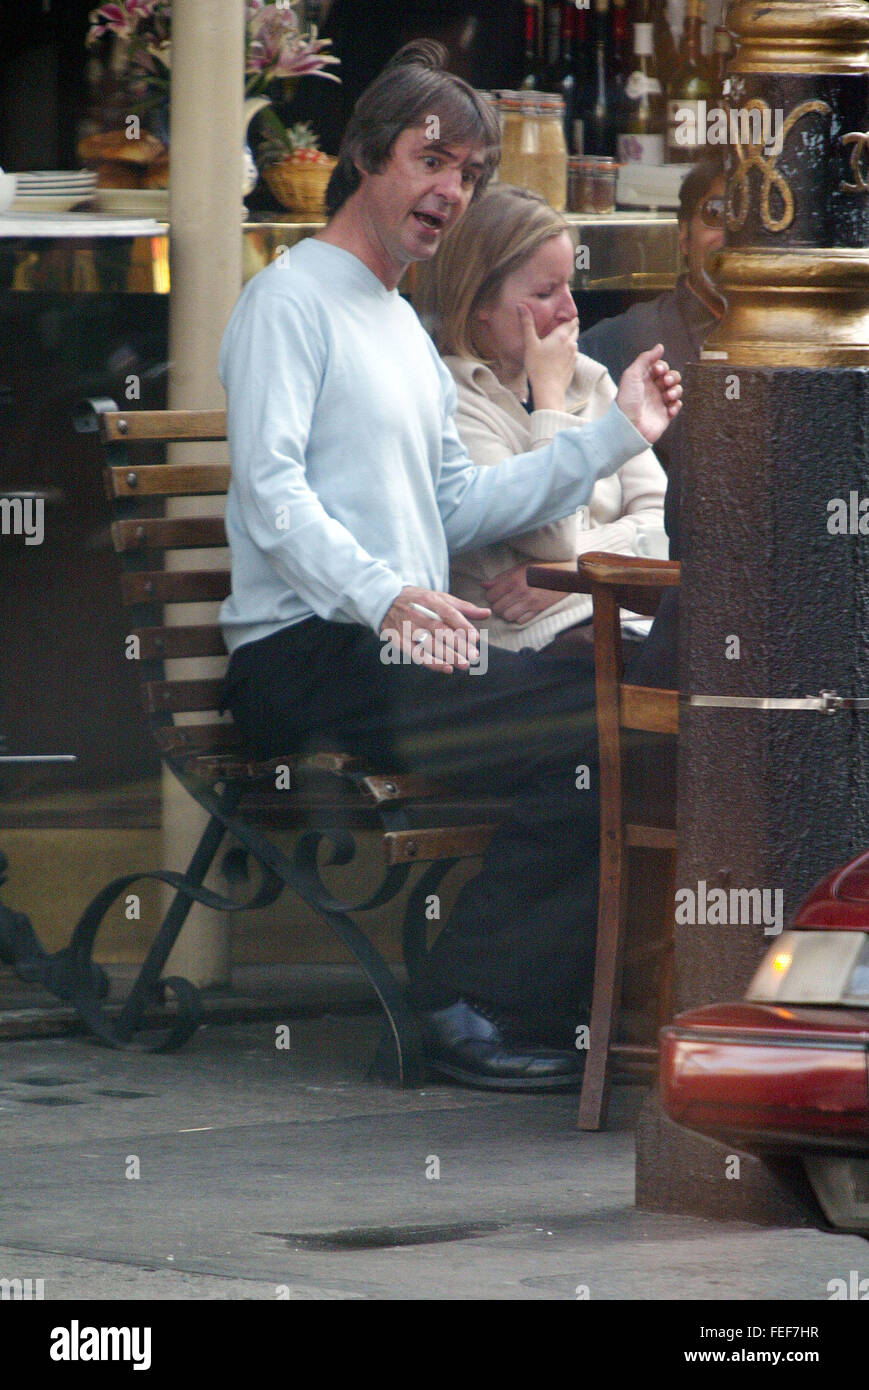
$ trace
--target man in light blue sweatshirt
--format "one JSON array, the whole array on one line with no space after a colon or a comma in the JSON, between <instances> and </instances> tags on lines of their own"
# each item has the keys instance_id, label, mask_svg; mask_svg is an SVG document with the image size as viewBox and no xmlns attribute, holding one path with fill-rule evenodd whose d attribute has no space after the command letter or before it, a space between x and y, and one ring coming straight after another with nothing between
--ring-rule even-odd
<instances>
[{"instance_id":1,"label":"man in light blue sweatshirt","mask_svg":"<svg viewBox=\"0 0 869 1390\"><path fill-rule=\"evenodd\" d=\"M574 659L480 649L475 623L488 612L447 594L449 554L559 519L584 504L595 482L653 443L679 409L680 384L655 348L625 372L614 407L598 422L560 432L548 447L487 470L473 467L454 429L454 382L397 286L409 263L428 259L492 173L499 151L497 122L488 103L441 67L442 49L422 42L403 49L357 103L327 195L328 225L250 281L233 311L221 348L220 373L226 389L232 473L226 521L232 556L232 592L221 613L230 661L224 702L261 756L336 746L363 756L378 769L462 774L469 794L513 794L513 811L495 837L478 878L466 886L413 987L432 1069L482 1087L547 1088L577 1083L580 1058L569 1041L582 1016L594 935L595 790L581 788L576 765L595 763L591 669L579 677Z\"/></svg>"}]
</instances>

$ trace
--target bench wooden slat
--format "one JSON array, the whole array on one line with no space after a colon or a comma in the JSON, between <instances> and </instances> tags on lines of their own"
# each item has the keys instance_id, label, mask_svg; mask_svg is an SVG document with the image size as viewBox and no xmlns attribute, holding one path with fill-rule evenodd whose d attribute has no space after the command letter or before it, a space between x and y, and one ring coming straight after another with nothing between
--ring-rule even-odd
<instances>
[{"instance_id":1,"label":"bench wooden slat","mask_svg":"<svg viewBox=\"0 0 869 1390\"><path fill-rule=\"evenodd\" d=\"M419 775L402 774L395 776L369 776L362 779L361 784L377 804L388 802L416 801L434 798L440 799L458 796L458 786L444 783Z\"/></svg>"},{"instance_id":2,"label":"bench wooden slat","mask_svg":"<svg viewBox=\"0 0 869 1390\"><path fill-rule=\"evenodd\" d=\"M224 753L244 746L244 739L235 725L224 723L208 723L183 726L158 726L153 728L153 733L158 746L162 752L167 754L188 752L200 756L207 753Z\"/></svg>"},{"instance_id":3,"label":"bench wooden slat","mask_svg":"<svg viewBox=\"0 0 869 1390\"><path fill-rule=\"evenodd\" d=\"M213 463L174 464L127 467L112 467L106 470L106 480L110 499L119 497L205 495L226 493L230 479L229 464Z\"/></svg>"},{"instance_id":4,"label":"bench wooden slat","mask_svg":"<svg viewBox=\"0 0 869 1390\"><path fill-rule=\"evenodd\" d=\"M221 601L229 595L231 588L231 575L229 570L214 570L178 571L155 570L124 573L121 577L122 593L125 604L202 602Z\"/></svg>"},{"instance_id":5,"label":"bench wooden slat","mask_svg":"<svg viewBox=\"0 0 869 1390\"><path fill-rule=\"evenodd\" d=\"M265 760L203 755L196 759L196 772L205 779L214 782L226 780L265 781L274 781L279 769L289 768L292 774L324 774L341 775L359 765L359 761L354 755L325 752L305 757L287 755Z\"/></svg>"},{"instance_id":6,"label":"bench wooden slat","mask_svg":"<svg viewBox=\"0 0 869 1390\"><path fill-rule=\"evenodd\" d=\"M387 865L421 861L463 858L482 855L488 847L497 829L495 825L469 825L463 826L401 831L392 831L384 833L384 854Z\"/></svg>"},{"instance_id":7,"label":"bench wooden slat","mask_svg":"<svg viewBox=\"0 0 869 1390\"><path fill-rule=\"evenodd\" d=\"M223 547L227 545L224 521L220 516L169 519L157 518L127 519L113 522L111 526L112 538L117 551L122 553L157 549Z\"/></svg>"},{"instance_id":8,"label":"bench wooden slat","mask_svg":"<svg viewBox=\"0 0 869 1390\"><path fill-rule=\"evenodd\" d=\"M147 713L218 711L224 680L217 678L180 681L148 681L143 683L142 694L145 708Z\"/></svg>"},{"instance_id":9,"label":"bench wooden slat","mask_svg":"<svg viewBox=\"0 0 869 1390\"><path fill-rule=\"evenodd\" d=\"M156 441L208 441L226 439L226 410L197 410L135 411L106 412L100 416L103 442L115 442L121 440Z\"/></svg>"},{"instance_id":10,"label":"bench wooden slat","mask_svg":"<svg viewBox=\"0 0 869 1390\"><path fill-rule=\"evenodd\" d=\"M203 624L137 628L132 630L130 635L139 638L139 657L143 660L149 660L209 656L226 656L227 652L220 626Z\"/></svg>"},{"instance_id":11,"label":"bench wooden slat","mask_svg":"<svg viewBox=\"0 0 869 1390\"><path fill-rule=\"evenodd\" d=\"M620 708L620 720L622 727L667 734L678 734L678 692L640 686L623 685L621 689Z\"/></svg>"}]
</instances>

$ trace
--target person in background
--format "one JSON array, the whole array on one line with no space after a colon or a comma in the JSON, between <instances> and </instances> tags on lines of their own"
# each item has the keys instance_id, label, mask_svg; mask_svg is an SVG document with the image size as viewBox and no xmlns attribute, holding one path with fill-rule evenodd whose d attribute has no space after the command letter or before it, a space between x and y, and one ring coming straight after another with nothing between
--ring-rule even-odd
<instances>
[{"instance_id":1,"label":"person in background","mask_svg":"<svg viewBox=\"0 0 869 1390\"><path fill-rule=\"evenodd\" d=\"M616 398L616 388L606 369L577 351L578 318L571 292L575 250L565 219L531 191L499 183L479 198L418 278L418 303L457 385L456 423L464 446L477 466L496 466L512 456L543 449L560 430L602 417ZM451 590L459 596L494 610L486 625L490 642L510 650L588 648L592 598L532 588L524 580L528 562L557 562L573 570L578 553L597 550L636 555L638 538L644 530L662 531L666 477L652 450L644 450L595 486L586 506L557 522L451 558Z\"/></svg>"},{"instance_id":2,"label":"person in background","mask_svg":"<svg viewBox=\"0 0 869 1390\"><path fill-rule=\"evenodd\" d=\"M679 245L686 267L673 289L650 301L637 304L619 316L599 322L579 337L580 350L604 365L615 379L638 352L657 342L664 342L668 362L683 374L687 363L698 360L705 338L722 316L725 306L706 270L706 257L723 246L725 218L725 171L721 158L697 163L686 177L681 187L679 217ZM629 670L629 678L643 684L674 688L678 686L678 591L666 592L650 634ZM685 420L681 415L655 447L669 477L664 512L671 559L682 559L684 539L680 533L681 480L685 459Z\"/></svg>"}]
</instances>

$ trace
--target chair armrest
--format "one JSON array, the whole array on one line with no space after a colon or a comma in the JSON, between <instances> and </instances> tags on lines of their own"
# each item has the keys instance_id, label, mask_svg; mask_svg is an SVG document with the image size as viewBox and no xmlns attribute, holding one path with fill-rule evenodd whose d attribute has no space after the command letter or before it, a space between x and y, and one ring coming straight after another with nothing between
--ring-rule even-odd
<instances>
[{"instance_id":1,"label":"chair armrest","mask_svg":"<svg viewBox=\"0 0 869 1390\"><path fill-rule=\"evenodd\" d=\"M602 552L588 552L579 558L579 570L589 582L596 607L605 594L620 608L654 617L665 590L678 587L680 576L679 562L616 555Z\"/></svg>"},{"instance_id":2,"label":"chair armrest","mask_svg":"<svg viewBox=\"0 0 869 1390\"><path fill-rule=\"evenodd\" d=\"M560 568L556 565L534 564L526 568L526 582L530 586L549 590L588 594L592 594L592 584L589 577L577 570L571 571Z\"/></svg>"},{"instance_id":3,"label":"chair armrest","mask_svg":"<svg viewBox=\"0 0 869 1390\"><path fill-rule=\"evenodd\" d=\"M680 579L680 564L676 561L668 561L600 552L586 552L578 558L576 571L565 570L554 565L535 564L527 566L526 581L532 587L572 593L594 594L596 586L602 586L616 598L620 607L653 616L664 589L678 586Z\"/></svg>"},{"instance_id":4,"label":"chair armrest","mask_svg":"<svg viewBox=\"0 0 869 1390\"><path fill-rule=\"evenodd\" d=\"M624 585L661 590L680 585L680 562L622 555L603 552L586 552L578 558L578 571L591 583L612 586Z\"/></svg>"}]
</instances>

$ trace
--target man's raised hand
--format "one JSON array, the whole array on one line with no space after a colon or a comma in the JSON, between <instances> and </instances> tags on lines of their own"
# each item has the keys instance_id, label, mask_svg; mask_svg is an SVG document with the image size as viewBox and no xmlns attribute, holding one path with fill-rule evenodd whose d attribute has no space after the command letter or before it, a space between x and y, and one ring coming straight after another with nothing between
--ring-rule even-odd
<instances>
[{"instance_id":1,"label":"man's raised hand","mask_svg":"<svg viewBox=\"0 0 869 1390\"><path fill-rule=\"evenodd\" d=\"M663 359L664 347L660 343L648 351L640 354L622 375L616 397L616 403L622 412L649 444L653 446L666 428L670 420L676 416L681 408L682 385L680 373L671 370Z\"/></svg>"},{"instance_id":2,"label":"man's raised hand","mask_svg":"<svg viewBox=\"0 0 869 1390\"><path fill-rule=\"evenodd\" d=\"M406 585L400 592L387 612L380 626L380 637L391 641L414 663L449 675L455 670L467 670L479 657L479 633L468 619L482 620L490 615L491 610L447 594Z\"/></svg>"}]
</instances>

